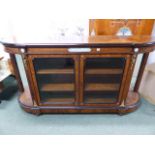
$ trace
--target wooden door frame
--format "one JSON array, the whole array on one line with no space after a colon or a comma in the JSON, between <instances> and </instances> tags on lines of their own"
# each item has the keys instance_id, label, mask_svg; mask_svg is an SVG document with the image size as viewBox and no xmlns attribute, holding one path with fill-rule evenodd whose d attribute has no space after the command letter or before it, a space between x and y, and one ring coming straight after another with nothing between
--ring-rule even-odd
<instances>
[{"instance_id":1,"label":"wooden door frame","mask_svg":"<svg viewBox=\"0 0 155 155\"><path fill-rule=\"evenodd\" d=\"M79 78L80 82L80 105L83 106L108 106L108 107L112 106L116 106L121 105L123 99L122 97L124 88L125 88L127 73L128 75L128 70L130 66L131 55L127 54L95 54L97 55L93 54L95 55L81 55L80 60L80 80ZM85 77L84 79L85 74L84 76L85 60L88 58L125 58L126 60L123 73L122 76L122 80L120 86L119 92L119 96L117 101L116 103L108 104L96 104L98 103L92 104L88 103L84 103L84 81Z\"/></svg>"},{"instance_id":2,"label":"wooden door frame","mask_svg":"<svg viewBox=\"0 0 155 155\"><path fill-rule=\"evenodd\" d=\"M35 55L30 55L29 54L28 59L30 66L30 70L32 74L32 78L34 86L34 89L36 93L34 94L36 94L37 104L40 106L62 106L60 107L65 106L77 106L79 102L79 68L78 70L79 66L79 56L77 55L42 55L39 54ZM75 88L75 102L72 104L46 104L42 102L41 101L39 91L39 89L36 77L35 69L33 63L33 59L35 59L36 58L73 58L74 62L75 80L74 84Z\"/></svg>"}]
</instances>

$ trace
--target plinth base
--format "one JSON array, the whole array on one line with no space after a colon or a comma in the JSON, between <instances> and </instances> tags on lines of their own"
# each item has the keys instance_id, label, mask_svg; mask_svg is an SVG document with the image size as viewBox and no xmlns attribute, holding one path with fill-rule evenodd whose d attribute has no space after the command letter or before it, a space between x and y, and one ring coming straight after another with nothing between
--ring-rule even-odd
<instances>
[{"instance_id":1,"label":"plinth base","mask_svg":"<svg viewBox=\"0 0 155 155\"><path fill-rule=\"evenodd\" d=\"M129 92L125 103L123 106L117 105L112 107L98 106L61 106L62 107L54 106L34 106L33 103L30 93L27 89L25 92L20 95L19 100L20 105L26 112L38 115L40 114L51 113L80 113L111 113L124 114L132 112L136 110L140 105L139 98L140 98L138 93L134 92Z\"/></svg>"}]
</instances>

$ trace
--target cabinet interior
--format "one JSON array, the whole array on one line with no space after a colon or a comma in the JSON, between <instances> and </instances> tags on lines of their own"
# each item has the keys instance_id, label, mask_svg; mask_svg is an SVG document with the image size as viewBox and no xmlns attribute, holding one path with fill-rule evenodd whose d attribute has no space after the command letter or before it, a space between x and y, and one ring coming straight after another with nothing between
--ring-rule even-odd
<instances>
[{"instance_id":1,"label":"cabinet interior","mask_svg":"<svg viewBox=\"0 0 155 155\"><path fill-rule=\"evenodd\" d=\"M78 90L77 90L76 85L76 64L77 66L76 60L71 57L68 58L64 57L57 57L37 58L37 57L33 59L33 63L37 84L39 90L40 102L43 104L74 104L77 100L75 93L77 91L84 91L83 92L83 104L102 104L106 103L110 104L116 103L118 100L120 89L121 84L125 66L126 59L121 57L114 57L101 57L89 58L89 57L84 60L84 64L83 69L84 71L83 76L84 82L84 86L82 86L83 90L81 90L80 85ZM80 84L80 77L83 73L79 73L78 81Z\"/></svg>"}]
</instances>

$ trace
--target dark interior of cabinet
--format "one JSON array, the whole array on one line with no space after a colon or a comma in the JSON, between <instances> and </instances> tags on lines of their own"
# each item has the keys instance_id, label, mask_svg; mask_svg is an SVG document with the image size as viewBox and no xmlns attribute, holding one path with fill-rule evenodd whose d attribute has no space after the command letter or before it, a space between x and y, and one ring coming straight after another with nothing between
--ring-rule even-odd
<instances>
[{"instance_id":1,"label":"dark interior of cabinet","mask_svg":"<svg viewBox=\"0 0 155 155\"><path fill-rule=\"evenodd\" d=\"M73 58L59 58L37 58L33 59L33 63L35 71L37 83L39 89L40 101L43 104L71 104L75 103L75 62ZM123 58L114 57L114 58L105 57L103 58L98 57L96 58L86 58L84 64L84 92L84 104L112 104L117 102L118 100L124 69L126 60Z\"/></svg>"},{"instance_id":2,"label":"dark interior of cabinet","mask_svg":"<svg viewBox=\"0 0 155 155\"><path fill-rule=\"evenodd\" d=\"M93 104L97 103L98 104L111 103L115 103L118 101L119 93L123 75L125 64L125 58L88 58L85 60L84 73L84 78L85 82L84 89L84 103L89 104Z\"/></svg>"},{"instance_id":3,"label":"dark interior of cabinet","mask_svg":"<svg viewBox=\"0 0 155 155\"><path fill-rule=\"evenodd\" d=\"M40 97L41 103L55 104L59 103L60 104L73 104L71 103L75 102L75 73L74 66L75 68L74 60L71 58L35 58L33 62L36 74L37 84L38 84Z\"/></svg>"}]
</instances>

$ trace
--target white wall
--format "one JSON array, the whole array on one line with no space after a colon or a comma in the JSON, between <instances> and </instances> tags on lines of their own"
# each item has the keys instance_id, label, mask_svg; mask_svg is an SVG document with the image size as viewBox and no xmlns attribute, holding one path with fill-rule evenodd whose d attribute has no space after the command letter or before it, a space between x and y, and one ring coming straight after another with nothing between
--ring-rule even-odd
<instances>
[{"instance_id":1,"label":"white wall","mask_svg":"<svg viewBox=\"0 0 155 155\"><path fill-rule=\"evenodd\" d=\"M0 27L0 38L3 39L10 39L11 38L15 40L28 41L35 41L39 40L40 37L41 39L41 40L59 37L59 36L63 35L67 37L78 36L84 36L88 35L89 27L89 20L87 19L65 19L67 20L61 19L46 19L42 18L38 19L35 19L32 17L26 20L24 19L18 20L20 19L7 19L9 20L2 23L2 27Z\"/></svg>"}]
</instances>

